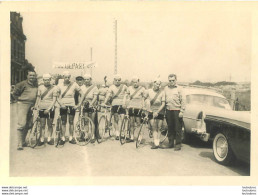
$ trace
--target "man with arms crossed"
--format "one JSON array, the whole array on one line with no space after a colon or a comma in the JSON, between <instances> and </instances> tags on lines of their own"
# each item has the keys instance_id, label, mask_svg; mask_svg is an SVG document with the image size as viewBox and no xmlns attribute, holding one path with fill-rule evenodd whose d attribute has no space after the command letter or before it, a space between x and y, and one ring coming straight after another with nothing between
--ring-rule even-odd
<instances>
[{"instance_id":1,"label":"man with arms crossed","mask_svg":"<svg viewBox=\"0 0 258 195\"><path fill-rule=\"evenodd\" d=\"M168 77L169 83L164 89L165 94L166 110L166 118L168 126L168 134L169 144L168 148L173 148L174 146L174 138L176 141L175 151L181 150L181 134L182 128L181 123L183 115L185 108L185 103L183 98L182 91L176 84L177 78L178 77L174 74L170 74Z\"/></svg>"},{"instance_id":2,"label":"man with arms crossed","mask_svg":"<svg viewBox=\"0 0 258 195\"><path fill-rule=\"evenodd\" d=\"M33 71L28 71L27 80L25 80L17 84L13 92L13 97L18 101L17 104L17 119L18 117L17 131L18 145L17 150L23 150L23 147L27 146L25 139L29 128L31 128L32 124L32 109L35 103L37 94L38 87L36 73Z\"/></svg>"},{"instance_id":3,"label":"man with arms crossed","mask_svg":"<svg viewBox=\"0 0 258 195\"><path fill-rule=\"evenodd\" d=\"M123 84L121 84L121 79L122 79L120 75L115 75L114 78L113 84L114 82L114 84L109 87L104 104L108 104L107 103L110 98L112 99L112 104L111 113L113 114L114 118L114 125L116 137L116 140L119 140L119 124L118 126L119 118L119 114L121 114L123 119L125 112L126 114L125 107L124 97L127 90L127 86Z\"/></svg>"},{"instance_id":4,"label":"man with arms crossed","mask_svg":"<svg viewBox=\"0 0 258 195\"><path fill-rule=\"evenodd\" d=\"M54 106L58 95L57 88L51 84L51 75L49 74L44 74L43 77L43 85L39 86L38 89L37 99L36 102L35 107L39 109L40 125L41 123L40 130L40 141L38 145L39 146L43 145L44 143L44 135L42 135L42 130L45 129L46 123L47 120L48 130L48 135L47 142L50 146L54 144L54 140L52 139L53 127L53 119L55 114L54 113Z\"/></svg>"}]
</instances>

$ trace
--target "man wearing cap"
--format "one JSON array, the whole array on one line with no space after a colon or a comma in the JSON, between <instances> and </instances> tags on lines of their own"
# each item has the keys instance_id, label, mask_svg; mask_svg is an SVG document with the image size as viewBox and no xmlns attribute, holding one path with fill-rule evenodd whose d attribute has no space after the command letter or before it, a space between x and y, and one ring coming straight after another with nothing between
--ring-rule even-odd
<instances>
[{"instance_id":1,"label":"man wearing cap","mask_svg":"<svg viewBox=\"0 0 258 195\"><path fill-rule=\"evenodd\" d=\"M77 84L78 84L82 91L82 95L84 92L85 94L86 88L84 84L84 80L83 76L77 76L75 79ZM78 104L81 98L80 94L77 92L75 92L75 97L74 95L75 101L75 105L79 105Z\"/></svg>"},{"instance_id":2,"label":"man wearing cap","mask_svg":"<svg viewBox=\"0 0 258 195\"><path fill-rule=\"evenodd\" d=\"M129 111L130 129L130 136L131 134L130 142L132 142L134 141L134 137L135 123L136 123L138 129L140 127L142 111L143 106L144 108L144 104L145 96L144 98L145 92L145 88L141 86L139 86L139 81L140 81L138 77L134 76L132 80L132 86L128 87L128 89L125 98L127 98L129 101L128 105Z\"/></svg>"},{"instance_id":3,"label":"man wearing cap","mask_svg":"<svg viewBox=\"0 0 258 195\"><path fill-rule=\"evenodd\" d=\"M147 90L146 91L145 98L146 96L146 107L149 112L148 117L150 126L153 132L154 145L150 148L152 149L156 149L159 148L160 140L160 131L164 117L165 98L165 94L163 90L161 88L161 81L157 78L156 78L153 83L153 88L151 88Z\"/></svg>"},{"instance_id":4,"label":"man wearing cap","mask_svg":"<svg viewBox=\"0 0 258 195\"><path fill-rule=\"evenodd\" d=\"M182 119L185 108L185 101L184 101L182 92L181 88L176 85L177 77L175 74L170 74L168 77L169 83L164 89L165 94L166 112L166 118L168 126L168 134L169 144L168 148L173 148L174 146L174 140L176 140L175 152L176 151L181 150L181 133L182 129L181 124Z\"/></svg>"},{"instance_id":5,"label":"man wearing cap","mask_svg":"<svg viewBox=\"0 0 258 195\"><path fill-rule=\"evenodd\" d=\"M116 140L119 140L119 124L118 126L119 118L119 113L122 117L122 120L125 113L126 113L125 108L124 96L125 96L127 90L127 86L123 84L121 84L121 79L122 79L120 75L115 75L114 78L113 85L110 86L107 92L106 98L104 102L104 104L108 104L107 103L110 98L112 100L112 104L111 113L113 114L114 118L114 125L116 137Z\"/></svg>"},{"instance_id":6,"label":"man wearing cap","mask_svg":"<svg viewBox=\"0 0 258 195\"><path fill-rule=\"evenodd\" d=\"M63 75L64 79L64 83L59 83L58 86L60 90L60 95L57 101L60 105L60 112L62 123L62 138L60 143L62 146L65 142L65 135L66 129L67 115L69 119L69 143L74 144L76 144L76 142L74 138L73 139L74 125L74 121L75 111L77 108L77 106L75 106L75 101L74 96L76 91L80 93L82 96L81 89L79 86L76 82L71 82L71 75L68 71L64 71Z\"/></svg>"},{"instance_id":7,"label":"man wearing cap","mask_svg":"<svg viewBox=\"0 0 258 195\"><path fill-rule=\"evenodd\" d=\"M82 104L83 106L83 111L85 115L91 118L94 123L95 121L96 113L93 107L96 106L98 94L99 92L97 86L92 84L92 79L91 75L87 74L84 75L84 79L85 85L84 83L85 89L85 90L79 103L78 106L79 108ZM93 137L92 142L95 142L95 129L93 129Z\"/></svg>"},{"instance_id":8,"label":"man wearing cap","mask_svg":"<svg viewBox=\"0 0 258 195\"><path fill-rule=\"evenodd\" d=\"M48 129L48 135L47 142L50 146L54 144L53 138L52 140L53 127L52 127L54 115L54 106L58 95L57 88L51 84L51 78L50 74L44 74L43 77L43 85L39 86L37 96L35 107L39 109L40 125L41 123L40 130L40 141L38 145L40 146L44 144L44 135L42 135L42 130L45 129L46 123L47 121Z\"/></svg>"},{"instance_id":9,"label":"man wearing cap","mask_svg":"<svg viewBox=\"0 0 258 195\"><path fill-rule=\"evenodd\" d=\"M33 71L28 71L27 80L25 80L17 84L16 85L13 92L13 97L18 101L17 104L17 110L18 120L17 129L18 145L17 150L23 150L23 147L27 146L25 140L28 130L32 125L32 109L35 103L37 94L38 87L36 73Z\"/></svg>"}]
</instances>

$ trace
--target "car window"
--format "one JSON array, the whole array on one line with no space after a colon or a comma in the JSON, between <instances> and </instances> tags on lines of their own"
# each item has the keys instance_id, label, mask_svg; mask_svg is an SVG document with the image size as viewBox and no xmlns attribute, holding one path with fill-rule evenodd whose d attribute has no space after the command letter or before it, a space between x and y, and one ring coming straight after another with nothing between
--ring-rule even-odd
<instances>
[{"instance_id":1,"label":"car window","mask_svg":"<svg viewBox=\"0 0 258 195\"><path fill-rule=\"evenodd\" d=\"M231 108L228 101L224 98L209 95L197 94L186 95L186 103L189 104L205 105L209 106L213 106L226 109L231 109Z\"/></svg>"}]
</instances>

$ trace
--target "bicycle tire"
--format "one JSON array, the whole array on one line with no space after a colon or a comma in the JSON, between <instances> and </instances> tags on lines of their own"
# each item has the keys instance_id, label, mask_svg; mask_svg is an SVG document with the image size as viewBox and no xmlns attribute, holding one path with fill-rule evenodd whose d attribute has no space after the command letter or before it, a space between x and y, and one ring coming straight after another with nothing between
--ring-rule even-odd
<instances>
[{"instance_id":1,"label":"bicycle tire","mask_svg":"<svg viewBox=\"0 0 258 195\"><path fill-rule=\"evenodd\" d=\"M163 143L166 139L168 135L168 129L166 128L165 127L163 123L160 130L160 143Z\"/></svg>"},{"instance_id":2,"label":"bicycle tire","mask_svg":"<svg viewBox=\"0 0 258 195\"><path fill-rule=\"evenodd\" d=\"M125 144L126 140L126 133L127 135L126 126L126 121L128 123L129 122L127 118L123 118L121 125L120 131L119 138L121 145Z\"/></svg>"},{"instance_id":3,"label":"bicycle tire","mask_svg":"<svg viewBox=\"0 0 258 195\"><path fill-rule=\"evenodd\" d=\"M30 128L29 139L29 144L31 148L35 148L38 144L40 136L40 130L39 132L40 126L40 122L39 124L38 118L33 124L31 130Z\"/></svg>"},{"instance_id":4,"label":"bicycle tire","mask_svg":"<svg viewBox=\"0 0 258 195\"><path fill-rule=\"evenodd\" d=\"M143 121L140 127L136 141L136 147L137 149L140 145L142 140L143 135L142 137L142 131L144 134L143 130L143 126L147 127L146 126L146 122L144 121Z\"/></svg>"},{"instance_id":5,"label":"bicycle tire","mask_svg":"<svg viewBox=\"0 0 258 195\"><path fill-rule=\"evenodd\" d=\"M82 117L80 124L81 132L82 137L83 135L84 140L83 140L85 145L86 145L92 140L93 134L93 130L95 127L94 123L91 118L87 117ZM86 126L87 124L88 128Z\"/></svg>"},{"instance_id":6,"label":"bicycle tire","mask_svg":"<svg viewBox=\"0 0 258 195\"><path fill-rule=\"evenodd\" d=\"M59 129L55 131L55 135L56 139L53 140L56 140L55 147L59 148L57 147L62 147L65 145L61 145L59 144L61 140L61 136L62 128L61 120L59 119L58 118L57 122L56 126L57 125L56 129Z\"/></svg>"},{"instance_id":7,"label":"bicycle tire","mask_svg":"<svg viewBox=\"0 0 258 195\"><path fill-rule=\"evenodd\" d=\"M114 118L113 115L110 119L110 121L108 121L109 135L111 137L115 136L115 130L113 125L114 123Z\"/></svg>"},{"instance_id":8,"label":"bicycle tire","mask_svg":"<svg viewBox=\"0 0 258 195\"><path fill-rule=\"evenodd\" d=\"M99 120L98 125L97 137L96 138L98 143L101 143L105 137L106 132L107 134L108 126L108 122L106 118L106 116L102 115Z\"/></svg>"},{"instance_id":9,"label":"bicycle tire","mask_svg":"<svg viewBox=\"0 0 258 195\"><path fill-rule=\"evenodd\" d=\"M83 146L86 145L85 140L84 142L84 137L85 137L82 131L81 132L81 127L82 119L80 118L77 122L75 126L74 135L75 140L77 145Z\"/></svg>"}]
</instances>

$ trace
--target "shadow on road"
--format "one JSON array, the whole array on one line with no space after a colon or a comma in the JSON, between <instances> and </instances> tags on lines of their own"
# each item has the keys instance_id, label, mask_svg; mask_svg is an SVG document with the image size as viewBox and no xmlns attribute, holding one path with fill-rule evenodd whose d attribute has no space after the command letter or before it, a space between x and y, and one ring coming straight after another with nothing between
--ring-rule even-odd
<instances>
[{"instance_id":1,"label":"shadow on road","mask_svg":"<svg viewBox=\"0 0 258 195\"><path fill-rule=\"evenodd\" d=\"M212 148L212 142L208 141L209 142L205 142L201 140L200 139L200 138L193 136L191 136L190 141L189 139L187 143L184 144L186 144L193 148Z\"/></svg>"},{"instance_id":2,"label":"shadow on road","mask_svg":"<svg viewBox=\"0 0 258 195\"><path fill-rule=\"evenodd\" d=\"M249 164L236 160L232 166L228 167L230 169L235 172L240 174L244 176L250 176L250 164Z\"/></svg>"},{"instance_id":3,"label":"shadow on road","mask_svg":"<svg viewBox=\"0 0 258 195\"><path fill-rule=\"evenodd\" d=\"M233 171L241 175L246 176L250 176L250 165L237 160L232 164L234 165L228 166L226 167ZM200 152L199 156L203 157L204 158L208 158L215 162L216 163L217 163L213 154L213 152ZM223 166L225 165L220 165Z\"/></svg>"}]
</instances>

